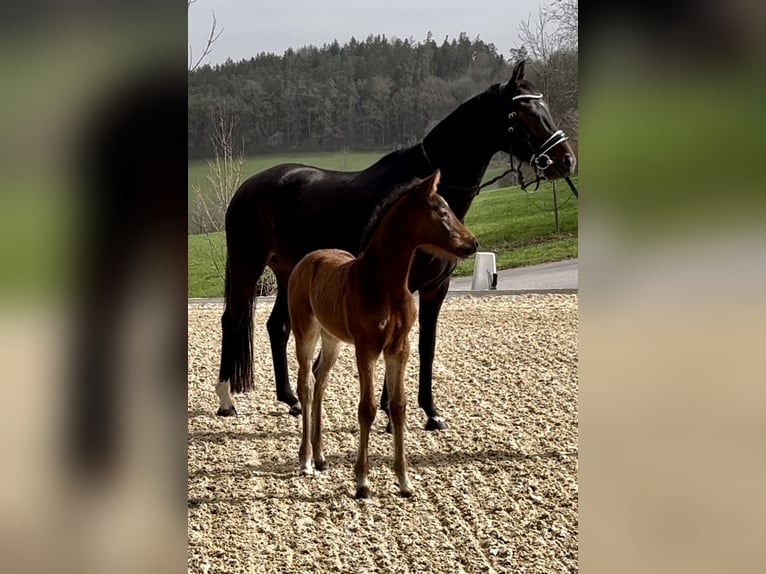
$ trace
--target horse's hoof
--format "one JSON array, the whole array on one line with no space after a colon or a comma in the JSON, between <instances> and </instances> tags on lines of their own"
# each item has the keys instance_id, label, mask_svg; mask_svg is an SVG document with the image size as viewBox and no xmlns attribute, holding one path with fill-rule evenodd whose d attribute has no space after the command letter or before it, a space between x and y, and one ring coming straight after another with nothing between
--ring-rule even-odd
<instances>
[{"instance_id":1,"label":"horse's hoof","mask_svg":"<svg viewBox=\"0 0 766 574\"><path fill-rule=\"evenodd\" d=\"M368 486L364 486L362 487L358 487L355 494L355 498L358 499L366 499L371 497L371 492Z\"/></svg>"},{"instance_id":2,"label":"horse's hoof","mask_svg":"<svg viewBox=\"0 0 766 574\"><path fill-rule=\"evenodd\" d=\"M299 403L296 403L290 407L289 412L290 415L295 417L300 416L302 412L301 407Z\"/></svg>"},{"instance_id":3,"label":"horse's hoof","mask_svg":"<svg viewBox=\"0 0 766 574\"><path fill-rule=\"evenodd\" d=\"M440 415L435 417L429 417L425 426L425 431L440 430L444 430L447 428L446 421Z\"/></svg>"},{"instance_id":4,"label":"horse's hoof","mask_svg":"<svg viewBox=\"0 0 766 574\"><path fill-rule=\"evenodd\" d=\"M277 393L276 400L279 402L285 403L286 405L291 406L295 404L299 404L299 399L294 393L290 392L289 394L284 395Z\"/></svg>"},{"instance_id":5,"label":"horse's hoof","mask_svg":"<svg viewBox=\"0 0 766 574\"><path fill-rule=\"evenodd\" d=\"M400 490L400 496L403 498L408 498L412 497L412 491L410 490Z\"/></svg>"},{"instance_id":6,"label":"horse's hoof","mask_svg":"<svg viewBox=\"0 0 766 574\"><path fill-rule=\"evenodd\" d=\"M386 433L391 434L393 433L393 429L391 421L389 420L387 423L385 430Z\"/></svg>"},{"instance_id":7,"label":"horse's hoof","mask_svg":"<svg viewBox=\"0 0 766 574\"><path fill-rule=\"evenodd\" d=\"M218 409L216 414L217 416L226 417L236 416L237 414L236 410L234 406L231 407L226 409L225 409L221 407Z\"/></svg>"},{"instance_id":8,"label":"horse's hoof","mask_svg":"<svg viewBox=\"0 0 766 574\"><path fill-rule=\"evenodd\" d=\"M327 469L328 468L328 464L326 460L322 459L323 460L315 460L314 462L314 466L317 471L323 471Z\"/></svg>"},{"instance_id":9,"label":"horse's hoof","mask_svg":"<svg viewBox=\"0 0 766 574\"><path fill-rule=\"evenodd\" d=\"M310 466L306 467L305 466L300 468L300 475L303 476L312 476L314 473L313 469Z\"/></svg>"}]
</instances>

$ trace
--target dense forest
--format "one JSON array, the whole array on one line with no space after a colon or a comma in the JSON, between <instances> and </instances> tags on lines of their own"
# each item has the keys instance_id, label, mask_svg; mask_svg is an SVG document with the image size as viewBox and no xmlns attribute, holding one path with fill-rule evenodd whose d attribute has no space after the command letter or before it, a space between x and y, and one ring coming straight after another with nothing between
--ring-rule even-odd
<instances>
[{"instance_id":1,"label":"dense forest","mask_svg":"<svg viewBox=\"0 0 766 574\"><path fill-rule=\"evenodd\" d=\"M188 74L188 155L190 159L212 157L214 150L210 138L214 124L222 115L235 121L233 142L243 146L245 155L294 151L383 150L410 145L421 139L431 127L459 104L495 83L508 79L512 65L520 58L528 58L527 76L544 92L554 118L577 142L577 53L573 50L556 50L543 61L531 58L523 46L505 58L491 43L468 38L466 34L437 43L430 34L422 41L372 36L363 41L351 40L342 46L336 41L328 45L288 50L282 55L262 53L250 59L213 66L204 65Z\"/></svg>"}]
</instances>

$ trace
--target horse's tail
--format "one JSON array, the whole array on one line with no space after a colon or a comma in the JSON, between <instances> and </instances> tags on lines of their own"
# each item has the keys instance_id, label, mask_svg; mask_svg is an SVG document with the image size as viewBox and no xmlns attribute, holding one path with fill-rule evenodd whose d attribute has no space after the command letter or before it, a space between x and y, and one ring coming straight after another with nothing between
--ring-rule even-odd
<instances>
[{"instance_id":1,"label":"horse's tail","mask_svg":"<svg viewBox=\"0 0 766 574\"><path fill-rule=\"evenodd\" d=\"M231 392L239 393L248 392L254 388L253 373L253 311L256 299L256 284L266 265L266 254L263 248L259 254L257 238L253 238L251 233L240 234L227 220L227 258L225 274L225 308L221 319L222 335L222 344L219 382L229 381Z\"/></svg>"}]
</instances>

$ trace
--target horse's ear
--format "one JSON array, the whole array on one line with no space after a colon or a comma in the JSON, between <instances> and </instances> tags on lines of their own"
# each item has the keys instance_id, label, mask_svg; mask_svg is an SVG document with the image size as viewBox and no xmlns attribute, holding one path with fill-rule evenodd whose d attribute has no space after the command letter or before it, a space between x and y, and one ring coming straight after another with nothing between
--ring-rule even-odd
<instances>
[{"instance_id":1,"label":"horse's ear","mask_svg":"<svg viewBox=\"0 0 766 574\"><path fill-rule=\"evenodd\" d=\"M517 63L513 70L509 84L516 84L524 79L525 71L525 60L523 59Z\"/></svg>"},{"instance_id":2,"label":"horse's ear","mask_svg":"<svg viewBox=\"0 0 766 574\"><path fill-rule=\"evenodd\" d=\"M430 196L435 193L439 183L440 179L440 170L437 169L432 175L422 181L420 188L422 192L425 196Z\"/></svg>"}]
</instances>

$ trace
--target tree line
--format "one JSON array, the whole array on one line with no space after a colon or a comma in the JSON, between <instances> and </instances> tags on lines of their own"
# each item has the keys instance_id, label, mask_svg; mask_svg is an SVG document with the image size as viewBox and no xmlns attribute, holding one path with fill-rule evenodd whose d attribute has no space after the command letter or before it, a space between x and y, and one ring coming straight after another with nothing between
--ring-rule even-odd
<instances>
[{"instance_id":1,"label":"tree line","mask_svg":"<svg viewBox=\"0 0 766 574\"><path fill-rule=\"evenodd\" d=\"M465 34L437 43L429 32L425 40L389 38L383 35L370 36L362 42L352 38L342 46L336 41L319 47L311 46L288 50L282 55L261 53L247 60L200 66L188 73L188 158L210 158L217 152L210 136L222 116L233 121L232 141L246 156L265 153L352 150L384 150L411 145L421 139L429 129L461 103L494 83L508 80L514 62L522 58L528 59L527 75L544 93L554 118L565 131L576 138L577 124L577 47L559 47L542 53L522 45L506 58L491 44Z\"/></svg>"}]
</instances>

